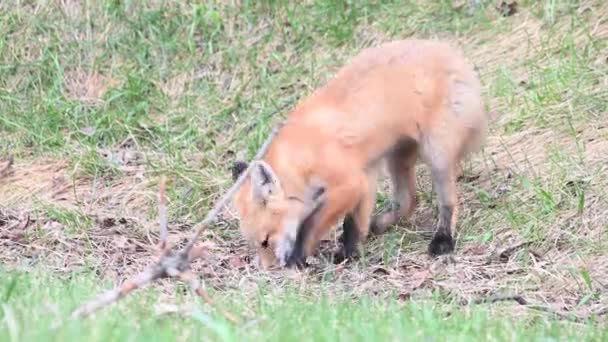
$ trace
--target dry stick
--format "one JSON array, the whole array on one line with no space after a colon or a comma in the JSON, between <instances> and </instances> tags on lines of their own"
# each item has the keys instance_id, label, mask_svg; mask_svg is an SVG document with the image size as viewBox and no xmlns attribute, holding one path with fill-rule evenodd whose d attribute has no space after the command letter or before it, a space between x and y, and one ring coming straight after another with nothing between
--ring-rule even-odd
<instances>
[{"instance_id":1,"label":"dry stick","mask_svg":"<svg viewBox=\"0 0 608 342\"><path fill-rule=\"evenodd\" d=\"M505 249L498 254L499 259L506 259L510 257L515 251L523 247L529 246L533 242L531 241L525 241L509 247Z\"/></svg>"},{"instance_id":2,"label":"dry stick","mask_svg":"<svg viewBox=\"0 0 608 342\"><path fill-rule=\"evenodd\" d=\"M9 171L14 162L14 159L12 155L11 154L6 162L6 164L0 167L0 178L3 177L8 174Z\"/></svg>"},{"instance_id":3,"label":"dry stick","mask_svg":"<svg viewBox=\"0 0 608 342\"><path fill-rule=\"evenodd\" d=\"M192 291L204 299L204 301L213 306L219 311L227 318L233 322L238 322L238 319L231 313L224 310L217 306L213 300L202 287L200 282L196 276L190 271L186 271L188 272L183 272L178 274L178 278L183 281L188 283Z\"/></svg>"},{"instance_id":4,"label":"dry stick","mask_svg":"<svg viewBox=\"0 0 608 342\"><path fill-rule=\"evenodd\" d=\"M584 315L577 315L573 313L568 313L560 312L545 306L537 305L524 305L526 308L547 313L556 317L563 320L566 320L578 323L582 323L584 322L593 316L597 316L598 317L606 315L608 312L608 308L603 308L597 311Z\"/></svg>"},{"instance_id":5,"label":"dry stick","mask_svg":"<svg viewBox=\"0 0 608 342\"><path fill-rule=\"evenodd\" d=\"M522 296L518 295L494 295L496 296L491 296L487 297L479 298L468 303L471 304L494 303L498 302L503 301L514 301L521 305L527 305L528 303ZM467 304L466 300L464 303Z\"/></svg>"},{"instance_id":6,"label":"dry stick","mask_svg":"<svg viewBox=\"0 0 608 342\"><path fill-rule=\"evenodd\" d=\"M160 240L159 244L159 248L162 254L168 249L167 238L168 240L168 228L166 202L166 180L164 175L163 175L160 182L159 199L159 216L160 234L159 238Z\"/></svg>"},{"instance_id":7,"label":"dry stick","mask_svg":"<svg viewBox=\"0 0 608 342\"><path fill-rule=\"evenodd\" d=\"M493 303L503 301L515 301L520 305L531 310L539 311L547 313L561 319L576 322L583 322L595 315L599 317L608 314L608 308L604 308L586 315L582 316L557 311L546 306L537 305L533 305L520 295L495 295L476 299L467 303L470 304ZM466 300L463 304L467 304Z\"/></svg>"},{"instance_id":8,"label":"dry stick","mask_svg":"<svg viewBox=\"0 0 608 342\"><path fill-rule=\"evenodd\" d=\"M125 282L120 286L110 291L108 291L96 299L82 305L71 314L72 318L88 316L89 315L101 308L119 300L124 297L132 291L136 289L144 286L149 282L153 281L160 278L162 269L152 266L154 267L150 267L145 271L139 274L132 279Z\"/></svg>"},{"instance_id":9,"label":"dry stick","mask_svg":"<svg viewBox=\"0 0 608 342\"><path fill-rule=\"evenodd\" d=\"M142 287L155 280L168 277L174 277L187 282L195 293L204 299L206 303L214 307L228 319L233 322L238 323L238 319L232 314L217 307L212 299L202 288L200 283L190 269L190 263L201 255L200 248L194 248L195 242L198 238L209 225L215 222L220 211L230 200L245 180L255 162L263 157L269 148L272 141L286 122L280 122L273 130L254 158L254 162L250 163L246 169L206 216L198 225L195 233L183 249L173 254L166 241L167 234L165 187L165 179L161 178L159 197L159 211L161 232L160 237L161 253L158 261L147 267L145 271L125 282L120 286L82 305L71 314L72 318L83 317L87 316L102 308L119 300L134 290Z\"/></svg>"}]
</instances>

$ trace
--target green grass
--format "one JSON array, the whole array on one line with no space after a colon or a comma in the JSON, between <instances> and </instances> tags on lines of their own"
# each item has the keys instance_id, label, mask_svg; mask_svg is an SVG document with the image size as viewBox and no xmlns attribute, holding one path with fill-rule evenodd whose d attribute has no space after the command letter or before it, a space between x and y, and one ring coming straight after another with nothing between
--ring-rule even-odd
<instances>
[{"instance_id":1,"label":"green grass","mask_svg":"<svg viewBox=\"0 0 608 342\"><path fill-rule=\"evenodd\" d=\"M397 299L363 297L353 301L348 295L302 294L288 284L283 290L268 294L261 291L248 297L241 293L219 294L223 299L220 303L246 320L244 324L234 325L203 304L201 300L183 292L179 287L168 294L177 298L178 307L188 308L187 303L192 304L186 314L162 313L155 309L160 294L156 288L144 290L84 321L65 318L80 301L107 287L99 284L93 276L75 275L66 279L39 273L2 273L0 278L1 308L0 319L3 323L0 335L1 341L55 341L78 340L96 341L119 340L171 340L194 339L233 341L262 339L272 341L296 340L300 341L373 340L447 340L451 341L486 340L602 340L608 337L607 330L565 322L547 320L541 315L525 312L518 317L507 317L499 310L483 306L462 309L452 305L441 305L431 302L401 302Z\"/></svg>"},{"instance_id":2,"label":"green grass","mask_svg":"<svg viewBox=\"0 0 608 342\"><path fill-rule=\"evenodd\" d=\"M205 215L213 201L231 184L229 166L240 155L251 159L275 123L361 49L387 40L411 37L447 39L459 43L480 72L489 111L497 113L485 149L468 162L466 171L480 180L459 183L461 198L457 251L464 260L454 272L438 273L432 287L459 297L482 294L490 288L524 293L527 297L577 309L605 304L606 250L608 243L605 152L608 148L608 63L608 8L602 0L520 1L517 15L504 17L494 8L495 1L485 0L473 11L452 9L452 1L237 1L178 2L174 1L66 1L28 2L8 0L0 2L0 156L15 156L13 184L0 180L0 190L21 201L8 203L0 195L0 209L34 212L33 221L26 234L28 245L5 249L12 263L0 275L0 336L1 340L69 339L183 339L206 336L216 339L400 339L574 340L580 338L602 340L602 326L576 325L513 310L513 306L461 308L433 296L423 301L397 303L390 291L404 287L411 274L406 262L431 268L431 262L420 256L428 242L412 232L396 229L364 245L364 257L349 267L350 276L336 275L328 264L327 280L299 288L272 283L255 291L228 289L251 275L249 271L229 270L218 261L210 266L214 272L228 272L213 294L230 310L256 320L240 328L227 323L197 300L178 290L160 297L195 304L196 314L186 318L155 314L151 304L159 299L154 290L136 295L89 321L62 323L56 331L50 328L80 302L103 289L97 280L109 269L122 274L133 259L114 248L113 234L148 245L156 224L156 193L160 174L167 175L171 228L182 232ZM62 174L72 186L62 194L71 205L65 208L50 196L31 196L40 181L26 172L32 164L66 160L68 167ZM526 240L544 259L534 261L526 250L517 251L508 263L483 264L463 251L480 245L486 254ZM408 229L431 225L425 218L437 210L427 171L421 166L418 176L419 217L403 226ZM233 222L206 235L219 247L218 257L240 252L241 238ZM400 274L377 295L365 286L376 264ZM108 216L127 219L127 226L105 227L96 218ZM17 265L37 263L34 274L17 273ZM58 269L67 280L43 272ZM348 298L361 285L357 302ZM388 199L388 192L379 195L379 203ZM7 226L0 220L0 237ZM74 274L83 262L89 266ZM51 180L47 192L56 190Z\"/></svg>"}]
</instances>

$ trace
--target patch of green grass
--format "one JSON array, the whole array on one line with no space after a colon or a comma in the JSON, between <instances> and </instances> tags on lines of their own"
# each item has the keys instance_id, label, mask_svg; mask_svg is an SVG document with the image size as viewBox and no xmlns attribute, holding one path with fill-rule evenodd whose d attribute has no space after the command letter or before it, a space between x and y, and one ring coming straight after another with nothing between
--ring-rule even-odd
<instances>
[{"instance_id":1,"label":"patch of green grass","mask_svg":"<svg viewBox=\"0 0 608 342\"><path fill-rule=\"evenodd\" d=\"M58 223L63 231L64 231L69 235L85 231L93 226L93 220L83 212L77 209L68 209L43 203L37 208L42 214L50 220Z\"/></svg>"},{"instance_id":2,"label":"patch of green grass","mask_svg":"<svg viewBox=\"0 0 608 342\"><path fill-rule=\"evenodd\" d=\"M69 321L68 316L80 301L87 299L111 284L101 284L91 275L81 274L63 279L46 274L30 273L8 273L0 271L0 339L4 341L57 341L154 340L197 339L231 341L261 339L272 341L299 340L303 341L370 340L439 340L462 341L475 339L494 340L601 340L608 337L605 327L593 324L582 326L572 323L548 320L541 314L525 313L521 317L505 318L501 312L482 305L463 309L450 305L439 306L431 302L401 302L397 299L367 297L352 299L347 295L332 295L325 293L299 293L291 285L273 295L262 293L214 293L221 306L239 315L245 322L240 325L232 324L197 298L183 292L181 286L170 292L177 298L177 306L190 309L185 316L157 311L159 290L155 287L143 290L85 320Z\"/></svg>"},{"instance_id":3,"label":"patch of green grass","mask_svg":"<svg viewBox=\"0 0 608 342\"><path fill-rule=\"evenodd\" d=\"M313 89L325 82L336 69L363 47L391 38L448 36L453 37L483 36L509 32L513 27L512 18L498 16L492 1L482 1L474 11L454 10L450 1L414 1L405 5L399 1L326 1L306 3L275 1L261 3L245 1L237 7L216 1L204 4L96 2L79 5L43 4L36 7L7 2L0 16L1 56L0 64L0 129L4 137L0 142L0 153L21 156L53 155L70 159L82 176L98 177L116 172L104 159L95 156L97 149L113 147L130 138L146 154L154 172L171 172L192 187L190 199L183 202L187 210L201 211L198 200L217 188L205 185L227 182L231 153L244 150L249 158L253 156L275 122ZM561 128L566 119L576 126L605 110L605 98L586 92L606 72L591 65L607 45L590 37L582 49L575 46L573 33L565 37L551 32L566 23L576 32L593 28L584 16L570 11L575 6L562 0L543 3L521 4L539 15L552 17L542 35L543 52L516 63L526 67L528 85L524 91L509 66L490 71L490 94L510 109L511 118L501 127L507 134L535 127ZM560 105L568 95L574 108L587 107L566 117ZM550 58L554 63L538 65L538 58ZM559 50L554 49L554 39L562 39ZM81 134L83 128L91 129L93 134ZM491 39L478 44L495 44ZM200 156L194 165L192 156Z\"/></svg>"}]
</instances>

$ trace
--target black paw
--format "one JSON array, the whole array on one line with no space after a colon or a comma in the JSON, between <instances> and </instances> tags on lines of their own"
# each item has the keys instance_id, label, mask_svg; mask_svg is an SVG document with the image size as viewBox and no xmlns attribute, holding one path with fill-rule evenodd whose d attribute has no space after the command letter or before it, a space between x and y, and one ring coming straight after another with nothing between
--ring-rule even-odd
<instances>
[{"instance_id":1,"label":"black paw","mask_svg":"<svg viewBox=\"0 0 608 342\"><path fill-rule=\"evenodd\" d=\"M294 268L301 269L308 266L306 262L306 257L300 253L292 253L288 259L286 260L285 267L288 268Z\"/></svg>"},{"instance_id":2,"label":"black paw","mask_svg":"<svg viewBox=\"0 0 608 342\"><path fill-rule=\"evenodd\" d=\"M431 256L435 257L440 255L452 253L454 250L454 241L451 235L440 233L436 233L429 245L428 251Z\"/></svg>"},{"instance_id":3,"label":"black paw","mask_svg":"<svg viewBox=\"0 0 608 342\"><path fill-rule=\"evenodd\" d=\"M381 235L385 233L388 229L388 225L381 225L379 221L380 221L380 216L373 216L370 225L370 232L374 234L375 235Z\"/></svg>"},{"instance_id":4,"label":"black paw","mask_svg":"<svg viewBox=\"0 0 608 342\"><path fill-rule=\"evenodd\" d=\"M347 258L343 250L341 248L340 250L334 253L333 256L333 260L332 260L334 264L339 264L343 262L347 259Z\"/></svg>"},{"instance_id":5,"label":"black paw","mask_svg":"<svg viewBox=\"0 0 608 342\"><path fill-rule=\"evenodd\" d=\"M354 253L350 253L346 252L343 248L341 248L333 254L333 260L332 260L334 264L339 264L345 261L345 260L349 261L353 259L354 255Z\"/></svg>"}]
</instances>

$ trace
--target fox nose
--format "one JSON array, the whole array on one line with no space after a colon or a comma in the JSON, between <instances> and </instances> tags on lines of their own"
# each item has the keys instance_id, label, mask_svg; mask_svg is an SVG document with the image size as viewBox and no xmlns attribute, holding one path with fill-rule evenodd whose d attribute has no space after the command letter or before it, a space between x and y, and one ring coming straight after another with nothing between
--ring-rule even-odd
<instances>
[{"instance_id":1,"label":"fox nose","mask_svg":"<svg viewBox=\"0 0 608 342\"><path fill-rule=\"evenodd\" d=\"M295 241L289 237L284 237L277 245L275 250L275 254L281 267L289 267L288 264L291 255L295 244Z\"/></svg>"}]
</instances>

